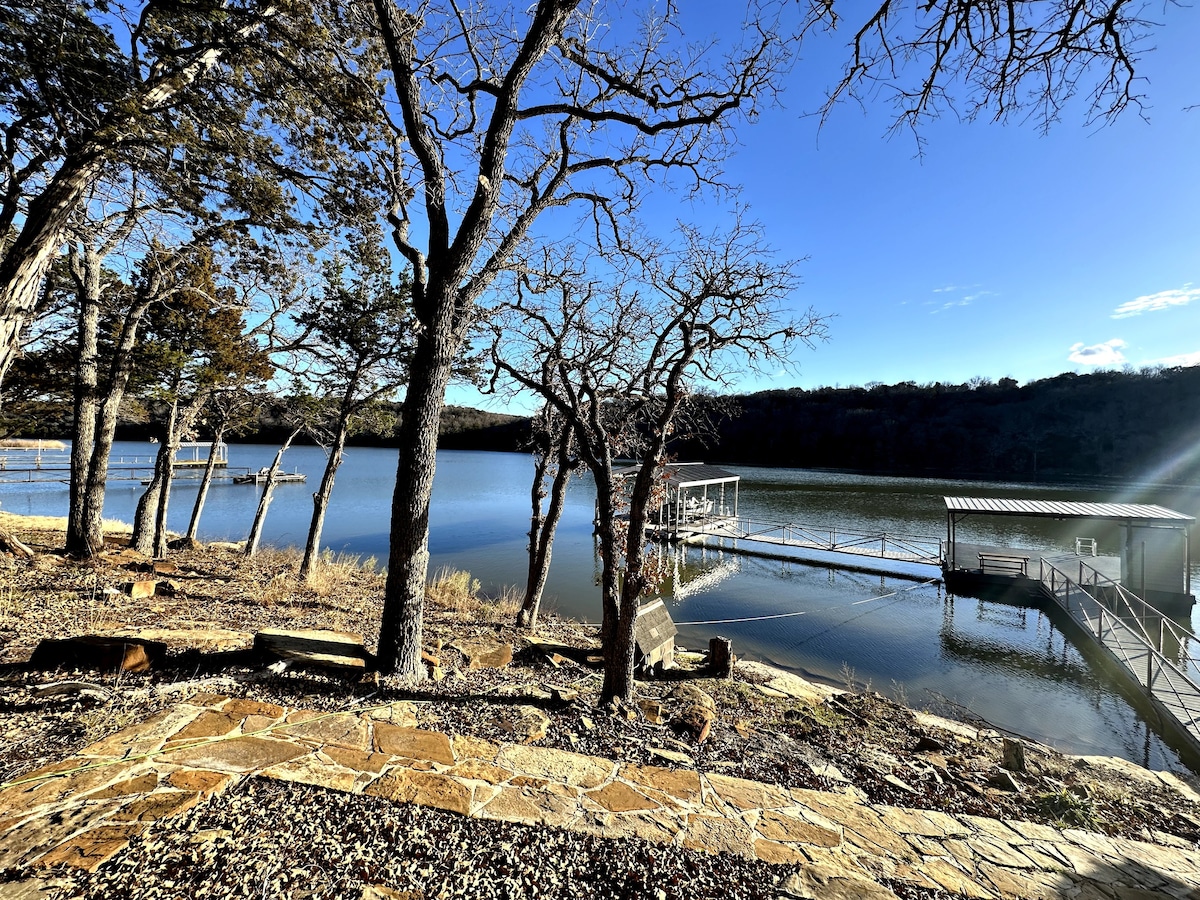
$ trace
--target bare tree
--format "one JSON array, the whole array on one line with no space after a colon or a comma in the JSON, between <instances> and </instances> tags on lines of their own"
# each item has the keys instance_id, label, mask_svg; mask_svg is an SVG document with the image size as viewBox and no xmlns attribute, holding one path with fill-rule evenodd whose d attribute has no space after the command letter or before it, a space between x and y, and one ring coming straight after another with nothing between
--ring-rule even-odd
<instances>
[{"instance_id":1,"label":"bare tree","mask_svg":"<svg viewBox=\"0 0 1200 900\"><path fill-rule=\"evenodd\" d=\"M1002 3L985 0L940 0L909 4L892 0L882 0L864 20L854 19L850 57L822 112L825 118L839 98L885 95L894 102L897 114L894 126L911 128L920 143L919 123L948 111L971 120L984 114L996 121L1030 118L1043 130L1059 119L1065 105L1076 98L1083 103L1088 121L1111 121L1130 106L1140 110L1145 99L1138 89L1136 71L1141 55L1150 48L1148 38L1158 23L1148 17L1147 4L1116 0L1018 0ZM836 25L839 20L837 5L819 1L809 4L810 17ZM1175 3L1163 4L1164 14Z\"/></svg>"},{"instance_id":2,"label":"bare tree","mask_svg":"<svg viewBox=\"0 0 1200 900\"><path fill-rule=\"evenodd\" d=\"M757 228L736 221L728 234L706 234L681 225L682 244L676 248L651 245L598 278L577 262L544 254L542 264L513 281L514 297L494 324L493 361L497 374L543 398L572 426L580 455L595 478L597 493L597 535L601 554L602 633L605 661L604 698L632 699L635 643L633 629L641 596L653 585L646 553L646 531L660 466L665 460L667 444L697 382L724 384L735 371L784 359L795 342L810 342L825 335L826 320L809 311L793 319L781 308L796 283L793 264L773 262ZM643 460L631 483L619 484L614 472L613 459L623 452ZM623 522L617 520L622 495L629 511Z\"/></svg>"},{"instance_id":3,"label":"bare tree","mask_svg":"<svg viewBox=\"0 0 1200 900\"><path fill-rule=\"evenodd\" d=\"M658 177L683 177L694 190L719 187L720 167L733 141L733 128L751 119L761 104L770 103L792 47L775 20L790 4L752 4L745 29L728 45L690 44L678 38L674 6L650 7L638 28L627 7L570 0L541 0L529 7L426 1L408 9L391 0L373 0L374 27L385 48L394 92L389 100L395 151L388 216L396 246L409 266L417 334L398 436L400 448L391 523L391 543L378 657L381 669L420 679L423 605L428 562L428 526L439 416L454 363L476 316L476 304L549 210L573 206L585 211L594 228L615 231ZM620 29L607 25L621 15Z\"/></svg>"},{"instance_id":4,"label":"bare tree","mask_svg":"<svg viewBox=\"0 0 1200 900\"><path fill-rule=\"evenodd\" d=\"M244 549L244 556L254 556L258 552L266 516L272 501L282 458L295 440L305 428L305 424L296 424L280 446L266 474L256 511Z\"/></svg>"},{"instance_id":5,"label":"bare tree","mask_svg":"<svg viewBox=\"0 0 1200 900\"><path fill-rule=\"evenodd\" d=\"M574 451L575 434L571 426L551 404L546 404L533 420L535 469L531 489L531 524L529 534L529 561L526 591L517 619L518 626L532 629L536 626L551 561L555 533L563 512L570 479L584 463ZM547 495L551 499L547 508L542 507Z\"/></svg>"},{"instance_id":6,"label":"bare tree","mask_svg":"<svg viewBox=\"0 0 1200 900\"><path fill-rule=\"evenodd\" d=\"M209 421L207 423L212 430L208 459L198 489L185 538L189 541L196 541L199 525L218 459L218 451L228 433L239 430L255 418L261 399L261 394L252 393L246 384L217 391L210 399L207 408Z\"/></svg>"}]
</instances>

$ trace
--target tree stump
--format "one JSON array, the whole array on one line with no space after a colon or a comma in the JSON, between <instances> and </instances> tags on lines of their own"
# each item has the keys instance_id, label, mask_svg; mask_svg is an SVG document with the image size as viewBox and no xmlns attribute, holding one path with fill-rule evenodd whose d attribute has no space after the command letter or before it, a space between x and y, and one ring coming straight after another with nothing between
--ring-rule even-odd
<instances>
[{"instance_id":1,"label":"tree stump","mask_svg":"<svg viewBox=\"0 0 1200 900\"><path fill-rule=\"evenodd\" d=\"M718 636L710 639L708 666L714 677L727 678L732 677L732 670L734 659L732 652L732 643L730 639Z\"/></svg>"},{"instance_id":2,"label":"tree stump","mask_svg":"<svg viewBox=\"0 0 1200 900\"><path fill-rule=\"evenodd\" d=\"M1001 766L1011 772L1024 772L1026 767L1025 760L1025 749L1023 743L1019 740L1005 737L1003 741Z\"/></svg>"}]
</instances>

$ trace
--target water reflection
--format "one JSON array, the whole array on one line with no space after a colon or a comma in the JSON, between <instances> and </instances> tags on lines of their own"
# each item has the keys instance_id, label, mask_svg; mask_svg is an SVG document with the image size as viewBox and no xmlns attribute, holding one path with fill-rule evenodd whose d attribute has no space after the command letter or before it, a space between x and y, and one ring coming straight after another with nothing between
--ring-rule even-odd
<instances>
[{"instance_id":1,"label":"water reflection","mask_svg":"<svg viewBox=\"0 0 1200 900\"><path fill-rule=\"evenodd\" d=\"M1153 711L1135 708L1121 696L1111 675L1072 644L1048 613L1026 604L951 595L938 586L823 567L767 560L684 545L673 563L681 590L666 591L682 646L702 647L714 633L733 639L736 653L758 657L828 683L870 687L919 708L1015 733L1073 753L1118 755L1155 768L1184 767L1178 752L1146 723Z\"/></svg>"}]
</instances>

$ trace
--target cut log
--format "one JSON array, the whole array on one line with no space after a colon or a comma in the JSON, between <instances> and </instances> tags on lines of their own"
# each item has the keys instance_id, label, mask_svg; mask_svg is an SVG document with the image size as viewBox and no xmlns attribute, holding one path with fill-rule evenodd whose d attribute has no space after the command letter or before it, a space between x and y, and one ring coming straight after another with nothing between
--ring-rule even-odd
<instances>
[{"instance_id":1,"label":"cut log","mask_svg":"<svg viewBox=\"0 0 1200 900\"><path fill-rule=\"evenodd\" d=\"M6 531L0 530L0 552L31 559L35 557L35 552L27 545L22 542L14 535Z\"/></svg>"}]
</instances>

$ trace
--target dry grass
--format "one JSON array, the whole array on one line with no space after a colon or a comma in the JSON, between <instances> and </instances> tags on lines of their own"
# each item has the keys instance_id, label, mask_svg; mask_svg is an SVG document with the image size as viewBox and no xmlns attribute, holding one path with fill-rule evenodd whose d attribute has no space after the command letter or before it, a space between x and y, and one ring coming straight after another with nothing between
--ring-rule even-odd
<instances>
[{"instance_id":1,"label":"dry grass","mask_svg":"<svg viewBox=\"0 0 1200 900\"><path fill-rule=\"evenodd\" d=\"M67 516L36 516L16 514L0 511L0 529L18 531L57 531L65 533L67 526ZM113 519L105 519L103 524L106 534L121 535L128 535L132 533L132 525Z\"/></svg>"},{"instance_id":2,"label":"dry grass","mask_svg":"<svg viewBox=\"0 0 1200 900\"><path fill-rule=\"evenodd\" d=\"M29 439L12 438L0 440L0 449L39 449L53 451L67 450L67 444L61 440L51 439Z\"/></svg>"},{"instance_id":3,"label":"dry grass","mask_svg":"<svg viewBox=\"0 0 1200 900\"><path fill-rule=\"evenodd\" d=\"M328 598L333 595L362 590L364 586L376 587L382 578L378 570L378 560L373 556L363 559L360 555L346 554L335 554L327 550L322 554L312 569L307 584L319 597Z\"/></svg>"},{"instance_id":4,"label":"dry grass","mask_svg":"<svg viewBox=\"0 0 1200 900\"><path fill-rule=\"evenodd\" d=\"M493 623L514 620L521 604L522 597L517 588L507 587L498 597L488 597L480 593L481 583L467 572L444 566L436 572L426 587L426 599L433 605L447 612L459 621L475 621Z\"/></svg>"}]
</instances>

